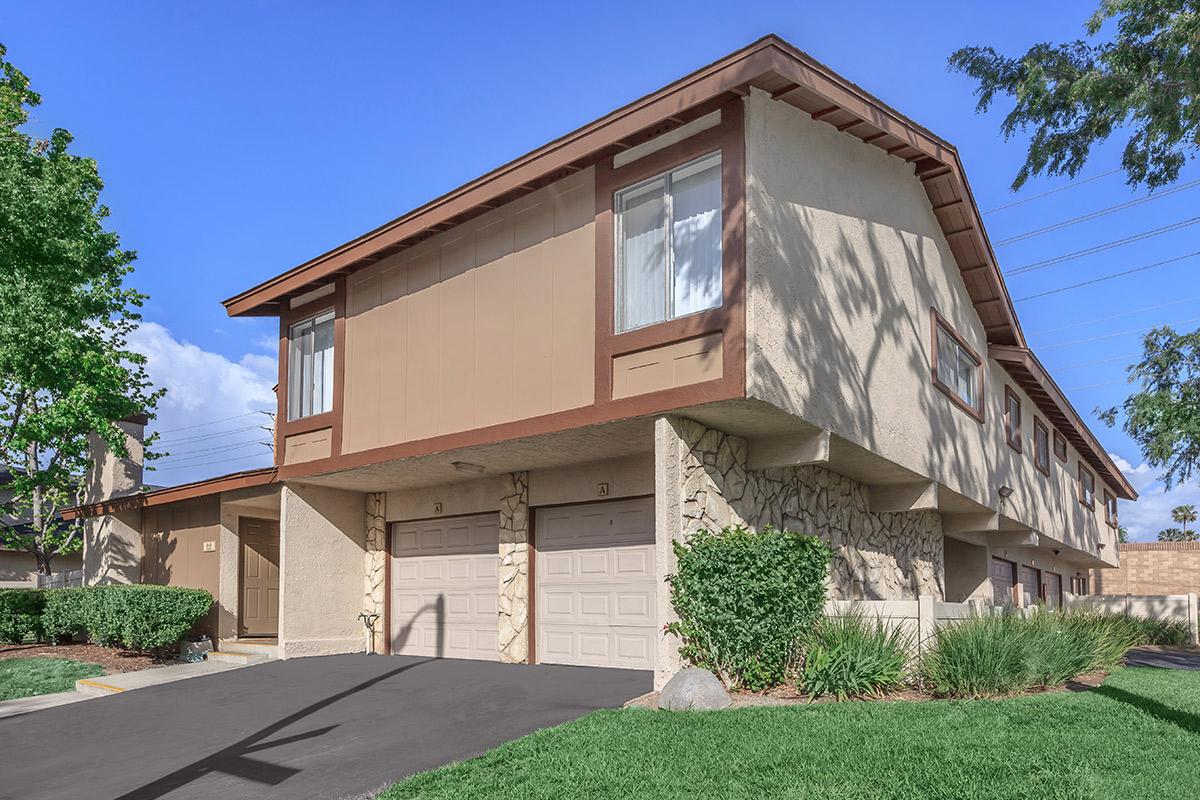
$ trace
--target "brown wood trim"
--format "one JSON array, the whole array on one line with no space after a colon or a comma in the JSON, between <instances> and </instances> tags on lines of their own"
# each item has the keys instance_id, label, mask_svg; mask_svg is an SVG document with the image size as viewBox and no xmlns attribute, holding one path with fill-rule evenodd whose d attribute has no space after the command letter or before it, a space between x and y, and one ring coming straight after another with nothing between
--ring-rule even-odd
<instances>
[{"instance_id":1,"label":"brown wood trim","mask_svg":"<svg viewBox=\"0 0 1200 800\"><path fill-rule=\"evenodd\" d=\"M1050 476L1051 450L1052 447L1049 429L1035 414L1034 421L1033 453L1035 468L1046 476ZM1039 432L1045 435L1046 446L1045 453L1045 464L1040 463L1039 459L1038 444L1038 436Z\"/></svg>"},{"instance_id":2,"label":"brown wood trim","mask_svg":"<svg viewBox=\"0 0 1200 800\"><path fill-rule=\"evenodd\" d=\"M346 343L346 282L344 276L334 280L334 292L297 308L284 310L280 315L280 348L277 402L275 461L278 466L283 463L286 437L327 428L331 429L331 452L335 457L341 453L345 381ZM287 419L289 379L290 329L292 325L330 311L334 311L334 373L333 408L329 411L293 420Z\"/></svg>"},{"instance_id":3,"label":"brown wood trim","mask_svg":"<svg viewBox=\"0 0 1200 800\"><path fill-rule=\"evenodd\" d=\"M392 632L391 628L392 616L393 547L392 538L392 524L387 519L386 497L388 493L384 492L384 499L383 510L385 566L384 585L385 594L383 614L383 625L384 653L392 656Z\"/></svg>"},{"instance_id":4,"label":"brown wood trim","mask_svg":"<svg viewBox=\"0 0 1200 800\"><path fill-rule=\"evenodd\" d=\"M1055 457L1062 463L1067 463L1069 452L1067 448L1067 441L1057 430L1053 430L1053 449Z\"/></svg>"},{"instance_id":5,"label":"brown wood trim","mask_svg":"<svg viewBox=\"0 0 1200 800\"><path fill-rule=\"evenodd\" d=\"M705 334L720 332L722 336L722 378L718 381L730 397L745 396L745 153L743 101L735 98L720 105L721 123L616 169L609 157L596 164L596 307L595 402L598 409L612 406L612 360L615 356L681 341ZM621 333L615 332L616 280L615 270L614 195L619 190L715 152L721 153L722 211L722 306Z\"/></svg>"},{"instance_id":6,"label":"brown wood trim","mask_svg":"<svg viewBox=\"0 0 1200 800\"><path fill-rule=\"evenodd\" d=\"M536 567L537 561L536 532L536 509L527 506L526 512L527 538L527 618L526 624L527 652L526 664L537 664L537 572Z\"/></svg>"},{"instance_id":7,"label":"brown wood trim","mask_svg":"<svg viewBox=\"0 0 1200 800\"><path fill-rule=\"evenodd\" d=\"M1105 520L1108 527L1115 529L1119 527L1118 509L1115 495L1109 490L1106 487L1103 492L1105 511Z\"/></svg>"},{"instance_id":8,"label":"brown wood trim","mask_svg":"<svg viewBox=\"0 0 1200 800\"><path fill-rule=\"evenodd\" d=\"M1095 506L1094 502L1096 493L1095 476L1081 461L1078 465L1077 477L1079 485L1078 492L1079 503L1089 509L1094 511ZM1085 491L1083 477L1086 473L1092 484L1092 498L1090 502L1087 499L1087 495Z\"/></svg>"},{"instance_id":9,"label":"brown wood trim","mask_svg":"<svg viewBox=\"0 0 1200 800\"><path fill-rule=\"evenodd\" d=\"M195 482L66 509L61 513L64 519L73 520L166 504L237 489L248 488L274 483L277 478L277 468L269 467L224 475Z\"/></svg>"},{"instance_id":10,"label":"brown wood trim","mask_svg":"<svg viewBox=\"0 0 1200 800\"><path fill-rule=\"evenodd\" d=\"M1012 387L1006 384L1004 388L1004 406L1005 438L1009 447L1018 453L1023 453L1023 442L1021 438L1021 421L1023 406L1020 396ZM1015 401L1017 410L1015 418L1010 412L1010 401Z\"/></svg>"},{"instance_id":11,"label":"brown wood trim","mask_svg":"<svg viewBox=\"0 0 1200 800\"><path fill-rule=\"evenodd\" d=\"M955 406L967 413L979 423L984 423L984 406L985 372L983 359L934 307L930 308L931 328L931 376L934 387L947 396ZM977 364L977 404L972 406L964 401L953 389L942 382L938 374L939 357L937 332L939 328L943 330L960 345Z\"/></svg>"}]
</instances>

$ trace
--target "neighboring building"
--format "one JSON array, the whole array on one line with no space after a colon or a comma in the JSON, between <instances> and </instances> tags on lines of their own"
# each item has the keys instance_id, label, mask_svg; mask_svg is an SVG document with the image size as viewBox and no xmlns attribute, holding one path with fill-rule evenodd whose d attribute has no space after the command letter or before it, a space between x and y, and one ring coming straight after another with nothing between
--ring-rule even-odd
<instances>
[{"instance_id":1,"label":"neighboring building","mask_svg":"<svg viewBox=\"0 0 1200 800\"><path fill-rule=\"evenodd\" d=\"M89 506L88 560L91 580L185 580L213 588L220 604L219 636L277 636L285 656L354 651L365 644L361 612L378 613L376 645L383 652L656 669L660 685L678 666L676 649L660 632L672 614L663 578L673 569L671 541L701 527L772 524L820 535L834 548L831 597L878 599L934 596L1057 604L1094 567L1117 565L1115 498L1135 499L1135 492L1027 346L954 147L789 45L770 36L358 238L225 301L229 315L280 318L277 466Z\"/></svg>"},{"instance_id":2,"label":"neighboring building","mask_svg":"<svg viewBox=\"0 0 1200 800\"><path fill-rule=\"evenodd\" d=\"M1200 542L1132 542L1119 544L1120 564L1114 568L1092 569L1092 588L1094 594L1111 595L1182 595L1200 592Z\"/></svg>"},{"instance_id":3,"label":"neighboring building","mask_svg":"<svg viewBox=\"0 0 1200 800\"><path fill-rule=\"evenodd\" d=\"M24 588L36 586L38 569L36 557L27 551L0 544L0 588ZM53 559L50 566L55 572L74 571L81 569L82 563L82 553L78 551L67 555L58 556ZM12 493L8 486L11 479L11 472L0 467L0 507L12 500ZM10 526L26 527L22 523L27 523L30 519L9 514L0 514L0 523Z\"/></svg>"}]
</instances>

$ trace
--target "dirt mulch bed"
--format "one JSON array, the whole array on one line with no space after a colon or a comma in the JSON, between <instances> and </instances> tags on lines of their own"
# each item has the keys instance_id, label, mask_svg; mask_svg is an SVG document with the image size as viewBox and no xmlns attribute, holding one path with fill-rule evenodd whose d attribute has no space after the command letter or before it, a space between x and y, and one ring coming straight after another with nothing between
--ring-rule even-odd
<instances>
[{"instance_id":1,"label":"dirt mulch bed","mask_svg":"<svg viewBox=\"0 0 1200 800\"><path fill-rule=\"evenodd\" d=\"M89 644L70 643L57 645L30 644L26 645L0 645L0 659L35 657L46 657L61 658L97 664L104 668L106 674L113 674L137 671L176 663L173 657L160 657L149 654L131 652Z\"/></svg>"},{"instance_id":2,"label":"dirt mulch bed","mask_svg":"<svg viewBox=\"0 0 1200 800\"><path fill-rule=\"evenodd\" d=\"M794 687L782 685L762 693L742 692L731 692L732 708L821 704L839 702L835 697L827 696L815 699L797 692ZM1081 675L1061 686L1041 687L992 699L1050 693L1088 691L1101 685L1108 676L1109 672L1099 671ZM914 688L908 688L877 697L853 698L847 702L903 701L917 702L941 700L945 699ZM653 691L626 702L624 707L658 708L659 692Z\"/></svg>"}]
</instances>

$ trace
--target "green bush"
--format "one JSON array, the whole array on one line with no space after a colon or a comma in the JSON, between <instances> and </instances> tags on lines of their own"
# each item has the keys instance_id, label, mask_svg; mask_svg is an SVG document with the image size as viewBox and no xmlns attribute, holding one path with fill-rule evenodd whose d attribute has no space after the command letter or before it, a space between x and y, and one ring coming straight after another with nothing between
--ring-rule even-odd
<instances>
[{"instance_id":1,"label":"green bush","mask_svg":"<svg viewBox=\"0 0 1200 800\"><path fill-rule=\"evenodd\" d=\"M815 537L769 527L754 533L742 527L729 527L719 532L699 531L674 545L678 571L668 577L670 597L679 619L666 627L681 638L680 655L685 661L718 674L729 685L756 691L781 682L796 664L801 642L823 610L830 556L829 548Z\"/></svg>"},{"instance_id":2,"label":"green bush","mask_svg":"<svg viewBox=\"0 0 1200 800\"><path fill-rule=\"evenodd\" d=\"M900 625L890 628L879 618L869 619L859 612L842 616L821 618L806 641L804 663L801 672L801 688L811 696L835 695L840 701L850 697L877 697L903 684L907 659L913 644L912 637Z\"/></svg>"},{"instance_id":3,"label":"green bush","mask_svg":"<svg viewBox=\"0 0 1200 800\"><path fill-rule=\"evenodd\" d=\"M88 629L89 610L96 587L83 587L44 590L45 602L42 621L45 637L51 641L69 639L78 634L86 633Z\"/></svg>"},{"instance_id":4,"label":"green bush","mask_svg":"<svg viewBox=\"0 0 1200 800\"><path fill-rule=\"evenodd\" d=\"M180 587L148 585L121 585L89 588L94 593L90 603L84 603L89 615L88 631L93 641L108 645L119 644L130 649L149 650L168 646L177 643L211 607L213 602L212 596L205 590Z\"/></svg>"},{"instance_id":5,"label":"green bush","mask_svg":"<svg viewBox=\"0 0 1200 800\"><path fill-rule=\"evenodd\" d=\"M1013 610L1005 613L974 618L937 628L932 645L922 660L922 677L934 694L971 698L1004 695L1039 687L1057 686L1083 673L1115 667L1131 647L1144 643L1145 635L1138 620L1122 615L1108 615L1083 612L1042 611L1025 616Z\"/></svg>"},{"instance_id":6,"label":"green bush","mask_svg":"<svg viewBox=\"0 0 1200 800\"><path fill-rule=\"evenodd\" d=\"M0 642L18 644L25 642L29 637L38 642L43 637L42 622L42 613L44 605L44 596L41 590L35 589L17 588L13 589L0 589Z\"/></svg>"}]
</instances>

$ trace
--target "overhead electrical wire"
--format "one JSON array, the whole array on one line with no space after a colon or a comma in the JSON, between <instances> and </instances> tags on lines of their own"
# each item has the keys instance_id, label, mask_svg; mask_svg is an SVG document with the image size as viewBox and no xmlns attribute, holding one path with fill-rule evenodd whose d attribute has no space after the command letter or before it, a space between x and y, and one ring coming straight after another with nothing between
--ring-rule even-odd
<instances>
[{"instance_id":1,"label":"overhead electrical wire","mask_svg":"<svg viewBox=\"0 0 1200 800\"><path fill-rule=\"evenodd\" d=\"M269 440L257 439L254 442L248 441L229 443L212 447L182 450L170 450L155 460L164 460L181 456L186 455L208 453L232 449L256 442L269 442Z\"/></svg>"},{"instance_id":2,"label":"overhead electrical wire","mask_svg":"<svg viewBox=\"0 0 1200 800\"><path fill-rule=\"evenodd\" d=\"M1200 300L1199 295L1156 305L1148 306L1130 310L1109 316L1059 326L1055 328L1037 330L1032 332L1026 331L1027 335L1041 335L1079 327L1083 327L1123 317L1193 301Z\"/></svg>"},{"instance_id":3,"label":"overhead electrical wire","mask_svg":"<svg viewBox=\"0 0 1200 800\"><path fill-rule=\"evenodd\" d=\"M1039 346L1039 350L1046 350L1105 340L1130 335L1148 332L1163 325L1148 328L1132 329L1093 337ZM1200 316L1163 324L1171 326L1185 324L1200 321Z\"/></svg>"},{"instance_id":4,"label":"overhead electrical wire","mask_svg":"<svg viewBox=\"0 0 1200 800\"><path fill-rule=\"evenodd\" d=\"M204 434L186 437L172 438L157 441L156 444L160 445L169 444L179 444L223 437L251 430L261 430L263 426L259 425L252 425L239 428L230 429L209 434Z\"/></svg>"},{"instance_id":5,"label":"overhead electrical wire","mask_svg":"<svg viewBox=\"0 0 1200 800\"><path fill-rule=\"evenodd\" d=\"M1120 167L1088 178L1076 180L1062 186L1001 205L981 212L985 215L994 213L1031 202L1069 189L1088 184L1123 171Z\"/></svg>"},{"instance_id":6,"label":"overhead electrical wire","mask_svg":"<svg viewBox=\"0 0 1200 800\"><path fill-rule=\"evenodd\" d=\"M1140 272L1192 258L1200 255L1200 251L1194 251L1184 255L1156 262L1143 266L1109 274L1095 278L1017 298L1012 302L1021 302L1056 294Z\"/></svg>"},{"instance_id":7,"label":"overhead electrical wire","mask_svg":"<svg viewBox=\"0 0 1200 800\"><path fill-rule=\"evenodd\" d=\"M236 415L220 418L208 420L191 425L168 429L155 430L153 433L162 434L205 427L215 424L242 418L259 414L270 415L271 412L264 410L256 410Z\"/></svg>"},{"instance_id":8,"label":"overhead electrical wire","mask_svg":"<svg viewBox=\"0 0 1200 800\"><path fill-rule=\"evenodd\" d=\"M1195 217L1098 245L1025 265L1002 272L1006 277L1023 274L1112 249L1194 225L1200 222L1200 216Z\"/></svg>"},{"instance_id":9,"label":"overhead electrical wire","mask_svg":"<svg viewBox=\"0 0 1200 800\"><path fill-rule=\"evenodd\" d=\"M1133 353L1116 356L1052 368L1050 371L1054 373L1062 372L1080 368L1126 360L1140 357L1141 353Z\"/></svg>"},{"instance_id":10,"label":"overhead electrical wire","mask_svg":"<svg viewBox=\"0 0 1200 800\"><path fill-rule=\"evenodd\" d=\"M166 463L172 466L186 464L198 459L205 459L219 454L216 452L212 452L205 454L198 454L181 456L175 459L166 458L153 460ZM220 454L226 454L257 447L269 446L270 442L264 441L256 441L254 442L249 442L223 450Z\"/></svg>"},{"instance_id":11,"label":"overhead electrical wire","mask_svg":"<svg viewBox=\"0 0 1200 800\"><path fill-rule=\"evenodd\" d=\"M246 456L235 458L221 459L184 465L175 465L162 468L152 468L157 472L166 472L175 470L195 468L212 465L239 462L243 462L251 456Z\"/></svg>"}]
</instances>

